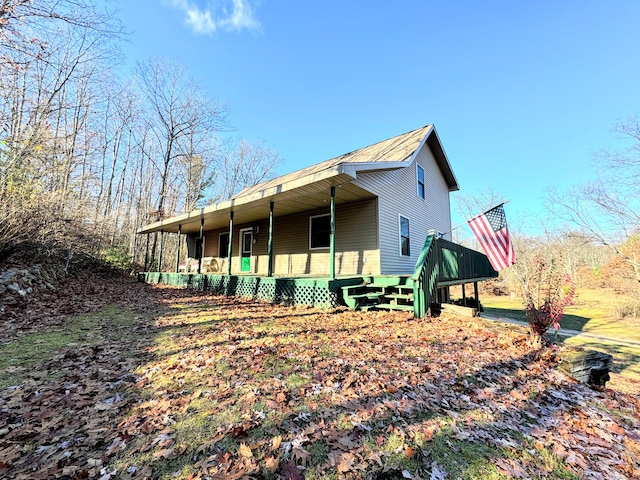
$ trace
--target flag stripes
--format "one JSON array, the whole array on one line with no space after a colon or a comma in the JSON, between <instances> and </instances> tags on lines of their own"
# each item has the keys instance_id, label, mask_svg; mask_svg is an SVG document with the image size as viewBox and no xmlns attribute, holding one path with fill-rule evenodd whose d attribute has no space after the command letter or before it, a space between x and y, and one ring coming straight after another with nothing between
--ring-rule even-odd
<instances>
[{"instance_id":1,"label":"flag stripes","mask_svg":"<svg viewBox=\"0 0 640 480\"><path fill-rule=\"evenodd\" d=\"M514 250L509 233L504 212L503 206L500 205L469 221L468 223L486 254L493 268L497 271L504 269L515 263L516 259Z\"/></svg>"}]
</instances>

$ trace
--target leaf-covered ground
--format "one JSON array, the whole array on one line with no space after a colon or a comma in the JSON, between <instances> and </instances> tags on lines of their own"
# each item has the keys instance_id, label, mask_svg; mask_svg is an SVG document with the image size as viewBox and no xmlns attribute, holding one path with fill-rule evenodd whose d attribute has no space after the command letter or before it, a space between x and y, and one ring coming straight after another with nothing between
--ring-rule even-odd
<instances>
[{"instance_id":1,"label":"leaf-covered ground","mask_svg":"<svg viewBox=\"0 0 640 480\"><path fill-rule=\"evenodd\" d=\"M532 351L521 333L492 331L480 320L451 316L416 321L407 314L318 310L280 306L130 282L104 280L92 286L102 300L82 310L82 294L72 297L84 314L72 317L47 317L44 305L30 305L31 315L15 315L0 344L0 478L98 478L102 479L183 478L362 479L423 478L596 478L640 478L640 398L610 389L600 392L574 382L555 370L559 350ZM65 298L51 299L50 308L62 310Z\"/></svg>"}]
</instances>

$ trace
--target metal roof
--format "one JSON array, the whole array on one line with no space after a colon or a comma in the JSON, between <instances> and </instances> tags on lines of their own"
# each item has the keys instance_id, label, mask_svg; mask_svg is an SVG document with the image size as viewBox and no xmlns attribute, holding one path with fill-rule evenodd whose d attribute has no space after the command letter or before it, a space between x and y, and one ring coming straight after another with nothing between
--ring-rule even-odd
<instances>
[{"instance_id":1,"label":"metal roof","mask_svg":"<svg viewBox=\"0 0 640 480\"><path fill-rule=\"evenodd\" d=\"M358 172L398 169L410 165L422 145L427 143L441 171L450 191L458 190L457 181L433 125L427 125L411 131L267 181L245 189L229 200L147 225L137 231L140 233L150 233L155 231L176 232L181 224L183 234L199 231L201 219L205 219L205 230L225 227L228 223L230 211L234 211L234 220L237 224L248 223L267 218L271 201L278 203L273 215L280 216L326 206L330 186L342 186L336 192L336 204L340 204L374 197L375 195L351 183L356 177Z\"/></svg>"}]
</instances>

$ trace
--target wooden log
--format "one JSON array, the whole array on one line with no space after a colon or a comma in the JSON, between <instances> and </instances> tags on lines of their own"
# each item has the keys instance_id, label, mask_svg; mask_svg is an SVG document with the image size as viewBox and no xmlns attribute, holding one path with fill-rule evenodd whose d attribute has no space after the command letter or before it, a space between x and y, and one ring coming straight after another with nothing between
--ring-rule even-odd
<instances>
[{"instance_id":1,"label":"wooden log","mask_svg":"<svg viewBox=\"0 0 640 480\"><path fill-rule=\"evenodd\" d=\"M443 303L440 310L453 312L462 315L468 316L475 317L479 316L477 308L460 306L451 304Z\"/></svg>"},{"instance_id":2,"label":"wooden log","mask_svg":"<svg viewBox=\"0 0 640 480\"><path fill-rule=\"evenodd\" d=\"M559 365L559 370L578 381L582 383L603 387L605 387L606 382L610 380L609 372L612 366L613 358L611 355L594 350L578 349L573 349L565 352L561 357L561 361Z\"/></svg>"}]
</instances>

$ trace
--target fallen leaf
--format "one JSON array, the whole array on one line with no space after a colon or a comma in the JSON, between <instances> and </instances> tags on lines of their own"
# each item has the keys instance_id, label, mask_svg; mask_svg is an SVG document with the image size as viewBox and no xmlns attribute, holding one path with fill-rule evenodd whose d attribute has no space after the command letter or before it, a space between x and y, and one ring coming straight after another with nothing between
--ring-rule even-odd
<instances>
[{"instance_id":1,"label":"fallen leaf","mask_svg":"<svg viewBox=\"0 0 640 480\"><path fill-rule=\"evenodd\" d=\"M250 447L245 443L241 443L239 447L238 452L242 457L247 458L252 458L253 454Z\"/></svg>"}]
</instances>

